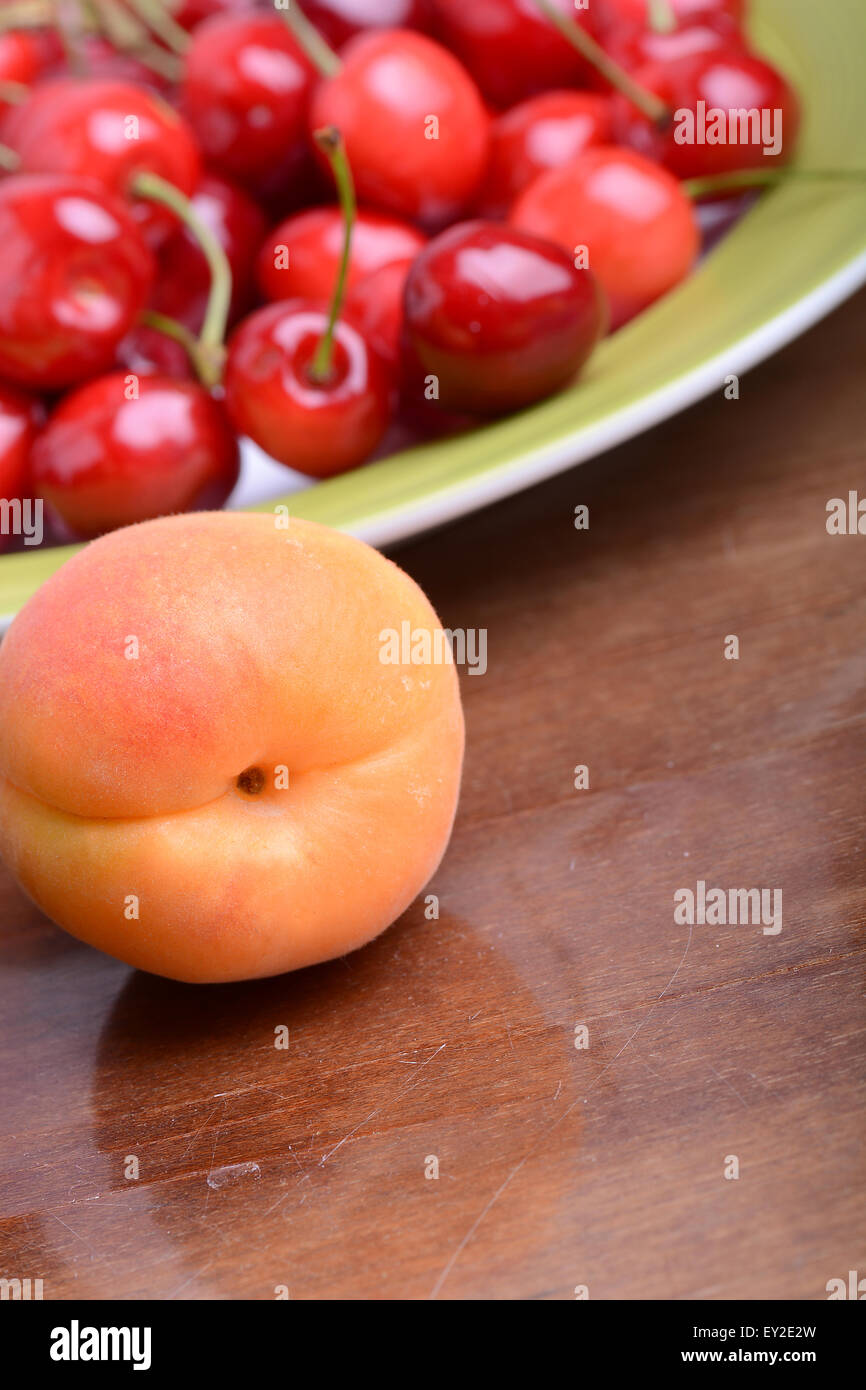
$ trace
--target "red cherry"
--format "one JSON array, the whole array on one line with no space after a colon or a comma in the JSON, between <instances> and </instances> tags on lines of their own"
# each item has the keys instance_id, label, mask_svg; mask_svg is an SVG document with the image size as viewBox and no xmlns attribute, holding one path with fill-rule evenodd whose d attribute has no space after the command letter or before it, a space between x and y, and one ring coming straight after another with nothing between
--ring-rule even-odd
<instances>
[{"instance_id":1,"label":"red cherry","mask_svg":"<svg viewBox=\"0 0 866 1390\"><path fill-rule=\"evenodd\" d=\"M178 114L157 94L133 83L60 77L38 85L27 100L11 112L4 123L4 140L19 154L21 173L51 172L90 177L119 195L128 196L134 175L146 171L159 175L187 195L193 192L199 175L200 157L191 131ZM134 199L131 211L153 245L165 239L178 224L170 213L148 201Z\"/></svg>"},{"instance_id":2,"label":"red cherry","mask_svg":"<svg viewBox=\"0 0 866 1390\"><path fill-rule=\"evenodd\" d=\"M304 13L331 46L338 50L352 38L371 29L430 29L431 17L428 0L304 0Z\"/></svg>"},{"instance_id":3,"label":"red cherry","mask_svg":"<svg viewBox=\"0 0 866 1390\"><path fill-rule=\"evenodd\" d=\"M136 323L119 345L116 356L116 365L135 375L159 375L184 380L198 380L189 353L183 345L163 332L143 322Z\"/></svg>"},{"instance_id":4,"label":"red cherry","mask_svg":"<svg viewBox=\"0 0 866 1390\"><path fill-rule=\"evenodd\" d=\"M491 223L477 221L457 225L435 238L415 260L405 286L406 335L424 373L439 380L439 399L445 408L493 415L521 408L566 386L588 357L604 329L605 307L592 273L576 269L570 257L558 247L536 237Z\"/></svg>"},{"instance_id":5,"label":"red cherry","mask_svg":"<svg viewBox=\"0 0 866 1390\"><path fill-rule=\"evenodd\" d=\"M256 0L169 0L169 7L175 21L187 30L193 30L201 23L217 14L232 13L248 13L256 8Z\"/></svg>"},{"instance_id":6,"label":"red cherry","mask_svg":"<svg viewBox=\"0 0 866 1390\"><path fill-rule=\"evenodd\" d=\"M230 342L225 382L227 408L237 430L253 439L271 457L309 476L327 477L359 465L375 451L390 421L392 388L389 373L357 328L344 317L336 325L331 376L323 383L313 378L313 359L328 326L328 311L308 301L296 300L267 305L239 325Z\"/></svg>"},{"instance_id":7,"label":"red cherry","mask_svg":"<svg viewBox=\"0 0 866 1390\"><path fill-rule=\"evenodd\" d=\"M365 338L382 359L393 369L398 368L404 319L403 307L405 285L414 258L404 258L379 267L356 282L346 297L345 309L348 316L361 330Z\"/></svg>"},{"instance_id":8,"label":"red cherry","mask_svg":"<svg viewBox=\"0 0 866 1390\"><path fill-rule=\"evenodd\" d=\"M47 63L47 59L43 49L30 32L9 30L0 34L0 82L19 84L30 86L39 78ZM0 101L0 115L6 112L12 103Z\"/></svg>"},{"instance_id":9,"label":"red cherry","mask_svg":"<svg viewBox=\"0 0 866 1390\"><path fill-rule=\"evenodd\" d=\"M130 52L119 52L108 40L95 35L83 35L75 42L82 59L82 69L88 79L120 81L140 85L166 95L171 89L171 83L168 78L139 60ZM69 63L62 45L58 45L44 71L47 77L69 76Z\"/></svg>"},{"instance_id":10,"label":"red cherry","mask_svg":"<svg viewBox=\"0 0 866 1390\"><path fill-rule=\"evenodd\" d=\"M548 92L524 101L498 117L493 123L490 161L479 204L487 217L504 216L517 195L541 173L569 162L590 145L609 143L612 139L611 104L609 97L596 93L565 90Z\"/></svg>"},{"instance_id":11,"label":"red cherry","mask_svg":"<svg viewBox=\"0 0 866 1390\"><path fill-rule=\"evenodd\" d=\"M34 401L0 382L0 500L9 502L23 498L28 490L29 458L30 450L37 433L38 407ZM0 550L5 549L11 538L0 529Z\"/></svg>"},{"instance_id":12,"label":"red cherry","mask_svg":"<svg viewBox=\"0 0 866 1390\"><path fill-rule=\"evenodd\" d=\"M757 168L774 167L789 161L795 147L801 121L798 96L782 75L768 63L739 48L729 46L723 50L664 64L648 64L634 73L638 83L662 98L674 116L667 130L659 131L623 97L617 96L614 105L614 125L620 139L663 164L682 180ZM754 126L749 122L744 139L737 124L733 139L720 143L708 143L709 121L714 110L722 112L726 136L730 135L731 118L741 111L758 113ZM777 154L763 152L777 135L780 148ZM695 118L693 128L681 119L684 112ZM766 132L761 129L763 121L768 121ZM700 118L701 109L706 117L703 124Z\"/></svg>"},{"instance_id":13,"label":"red cherry","mask_svg":"<svg viewBox=\"0 0 866 1390\"><path fill-rule=\"evenodd\" d=\"M153 376L132 377L120 372L91 381L63 400L36 441L31 457L34 488L76 534L91 537L112 529L178 511L219 508L225 502L237 480L239 464L238 446L222 407L199 385Z\"/></svg>"},{"instance_id":14,"label":"red cherry","mask_svg":"<svg viewBox=\"0 0 866 1390\"><path fill-rule=\"evenodd\" d=\"M700 239L693 206L671 174L634 152L613 147L590 148L569 166L542 175L519 197L509 217L510 224L555 242L574 255L579 247L588 248L588 263L597 275L609 301L613 328L621 325L681 281L693 266L699 251Z\"/></svg>"},{"instance_id":15,"label":"red cherry","mask_svg":"<svg viewBox=\"0 0 866 1390\"><path fill-rule=\"evenodd\" d=\"M261 248L257 270L259 287L268 300L295 298L328 299L334 291L343 251L345 221L339 206L329 206L306 210L282 222L267 238ZM356 216L352 238L347 282L350 289L371 272L394 261L413 257L425 243L425 237L408 223L381 213L362 210Z\"/></svg>"},{"instance_id":16,"label":"red cherry","mask_svg":"<svg viewBox=\"0 0 866 1390\"><path fill-rule=\"evenodd\" d=\"M111 366L117 347L144 305L155 274L155 262L128 208L106 190L89 181L64 175L16 175L0 181L0 376L35 389L61 389Z\"/></svg>"},{"instance_id":17,"label":"red cherry","mask_svg":"<svg viewBox=\"0 0 866 1390\"><path fill-rule=\"evenodd\" d=\"M404 30L373 32L352 40L343 51L341 71L318 85L311 104L310 128L333 126L342 132L360 200L409 219L436 226L453 219L474 195L485 170L489 147L489 118L476 86L460 63L438 44L424 35Z\"/></svg>"},{"instance_id":18,"label":"red cherry","mask_svg":"<svg viewBox=\"0 0 866 1390\"><path fill-rule=\"evenodd\" d=\"M605 45L609 52L629 71L645 67L648 63L666 65L688 59L701 60L705 54L718 52L733 47L744 47L745 41L732 19L719 17L661 32L648 28L613 32Z\"/></svg>"},{"instance_id":19,"label":"red cherry","mask_svg":"<svg viewBox=\"0 0 866 1390\"><path fill-rule=\"evenodd\" d=\"M308 158L305 117L315 70L281 20L277 16L261 17L229 13L208 19L195 29L186 58L181 95L183 108L194 129L208 163L219 172L254 190L275 179L290 182L301 174Z\"/></svg>"},{"instance_id":20,"label":"red cherry","mask_svg":"<svg viewBox=\"0 0 866 1390\"><path fill-rule=\"evenodd\" d=\"M508 107L534 94L553 88L588 84L592 74L585 61L542 12L534 0L434 0L434 10L444 41L466 65L486 98L496 106ZM573 0L553 0L557 8L592 33L596 27L592 10L577 10Z\"/></svg>"},{"instance_id":21,"label":"red cherry","mask_svg":"<svg viewBox=\"0 0 866 1390\"><path fill-rule=\"evenodd\" d=\"M744 20L745 0L667 0L671 11L679 27L716 20L721 17L739 25ZM648 0L605 0L599 5L601 26L604 33L608 34L628 28L634 30L645 29L648 23L649 9Z\"/></svg>"},{"instance_id":22,"label":"red cherry","mask_svg":"<svg viewBox=\"0 0 866 1390\"><path fill-rule=\"evenodd\" d=\"M233 323L250 308L254 297L254 260L266 229L266 218L255 202L238 187L215 175L205 174L191 200L192 208L202 222L214 233L227 256L232 274L232 294L229 322ZM211 277L205 257L188 229L184 227L170 239L160 251L157 284L151 302L152 307L184 324L197 334L201 330L210 291Z\"/></svg>"}]
</instances>

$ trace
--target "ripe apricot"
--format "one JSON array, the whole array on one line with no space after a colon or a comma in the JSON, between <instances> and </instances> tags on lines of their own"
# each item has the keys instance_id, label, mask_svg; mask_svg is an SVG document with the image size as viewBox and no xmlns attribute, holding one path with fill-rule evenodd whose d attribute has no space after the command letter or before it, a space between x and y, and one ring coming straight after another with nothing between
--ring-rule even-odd
<instances>
[{"instance_id":1,"label":"ripe apricot","mask_svg":"<svg viewBox=\"0 0 866 1390\"><path fill-rule=\"evenodd\" d=\"M208 982L267 976L335 957L366 943L400 915L435 871L449 838L458 795L463 749L463 719L454 664L400 665L383 662L383 634L410 622L412 630L442 633L435 613L414 581L361 541L310 523L252 514L206 513L160 519L111 533L79 552L46 583L16 618L0 648L0 850L24 890L55 921L75 936L134 966L183 981Z\"/></svg>"}]
</instances>

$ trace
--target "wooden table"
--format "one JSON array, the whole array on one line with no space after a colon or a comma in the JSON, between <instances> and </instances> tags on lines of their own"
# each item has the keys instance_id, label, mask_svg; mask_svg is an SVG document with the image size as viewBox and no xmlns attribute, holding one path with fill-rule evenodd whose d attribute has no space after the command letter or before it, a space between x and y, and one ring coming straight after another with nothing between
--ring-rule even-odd
<instances>
[{"instance_id":1,"label":"wooden table","mask_svg":"<svg viewBox=\"0 0 866 1390\"><path fill-rule=\"evenodd\" d=\"M828 536L825 503L866 487L862 377L865 295L743 381L738 402L717 396L642 438L557 480L401 549L398 559L429 591L447 626L489 630L489 672L463 678L469 736L464 791L452 845L432 888L441 900L440 920L426 920L421 902L368 950L299 975L232 987L187 987L134 973L59 933L25 902L4 872L0 884L4 1028L0 1157L0 1275L43 1278L46 1297L273 1299L282 1287L293 1298L549 1298L729 1298L824 1299L827 1280L865 1269L863 924L866 917L866 536ZM677 922L673 894L702 880L710 887L781 889L783 929ZM590 529L575 530L574 507L589 505ZM589 789L574 789L576 766L587 765ZM728 636L739 637L739 660L725 658ZM279 1026L289 1027L289 1049L274 1047Z\"/></svg>"}]
</instances>

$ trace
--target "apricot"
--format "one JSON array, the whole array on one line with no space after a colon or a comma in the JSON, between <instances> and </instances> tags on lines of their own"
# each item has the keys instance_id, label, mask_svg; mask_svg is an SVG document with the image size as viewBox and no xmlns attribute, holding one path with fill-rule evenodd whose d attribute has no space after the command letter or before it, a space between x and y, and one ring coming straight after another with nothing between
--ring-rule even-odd
<instances>
[{"instance_id":1,"label":"apricot","mask_svg":"<svg viewBox=\"0 0 866 1390\"><path fill-rule=\"evenodd\" d=\"M0 851L23 889L49 917L76 937L136 967L186 982L216 982L272 975L339 956L368 942L401 914L434 873L448 843L459 791L465 731L454 663L392 664L383 659L383 634L404 630L442 634L435 612L416 584L394 564L360 541L311 523L261 514L204 513L160 519L113 532L73 556L18 614L0 648ZM442 638L419 645L442 652Z\"/></svg>"}]
</instances>

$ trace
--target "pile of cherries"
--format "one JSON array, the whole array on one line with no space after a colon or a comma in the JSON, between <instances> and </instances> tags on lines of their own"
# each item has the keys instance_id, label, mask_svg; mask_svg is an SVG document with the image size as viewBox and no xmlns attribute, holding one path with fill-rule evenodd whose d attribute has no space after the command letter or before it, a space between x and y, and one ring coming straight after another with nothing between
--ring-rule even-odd
<instances>
[{"instance_id":1,"label":"pile of cherries","mask_svg":"<svg viewBox=\"0 0 866 1390\"><path fill-rule=\"evenodd\" d=\"M28 0L20 28L0 20L0 496L44 498L55 538L86 537L169 512L223 505L238 479L238 436L247 436L278 461L317 479L343 472L410 440L438 436L529 405L567 386L600 340L677 285L690 271L702 246L695 200L727 191L740 172L765 170L790 158L799 122L796 94L776 69L748 49L740 0L498 0L117 0L110 8L92 4L55 30L56 6ZM785 142L775 157L756 145L679 143L672 116L705 107L782 110Z\"/></svg>"}]
</instances>

